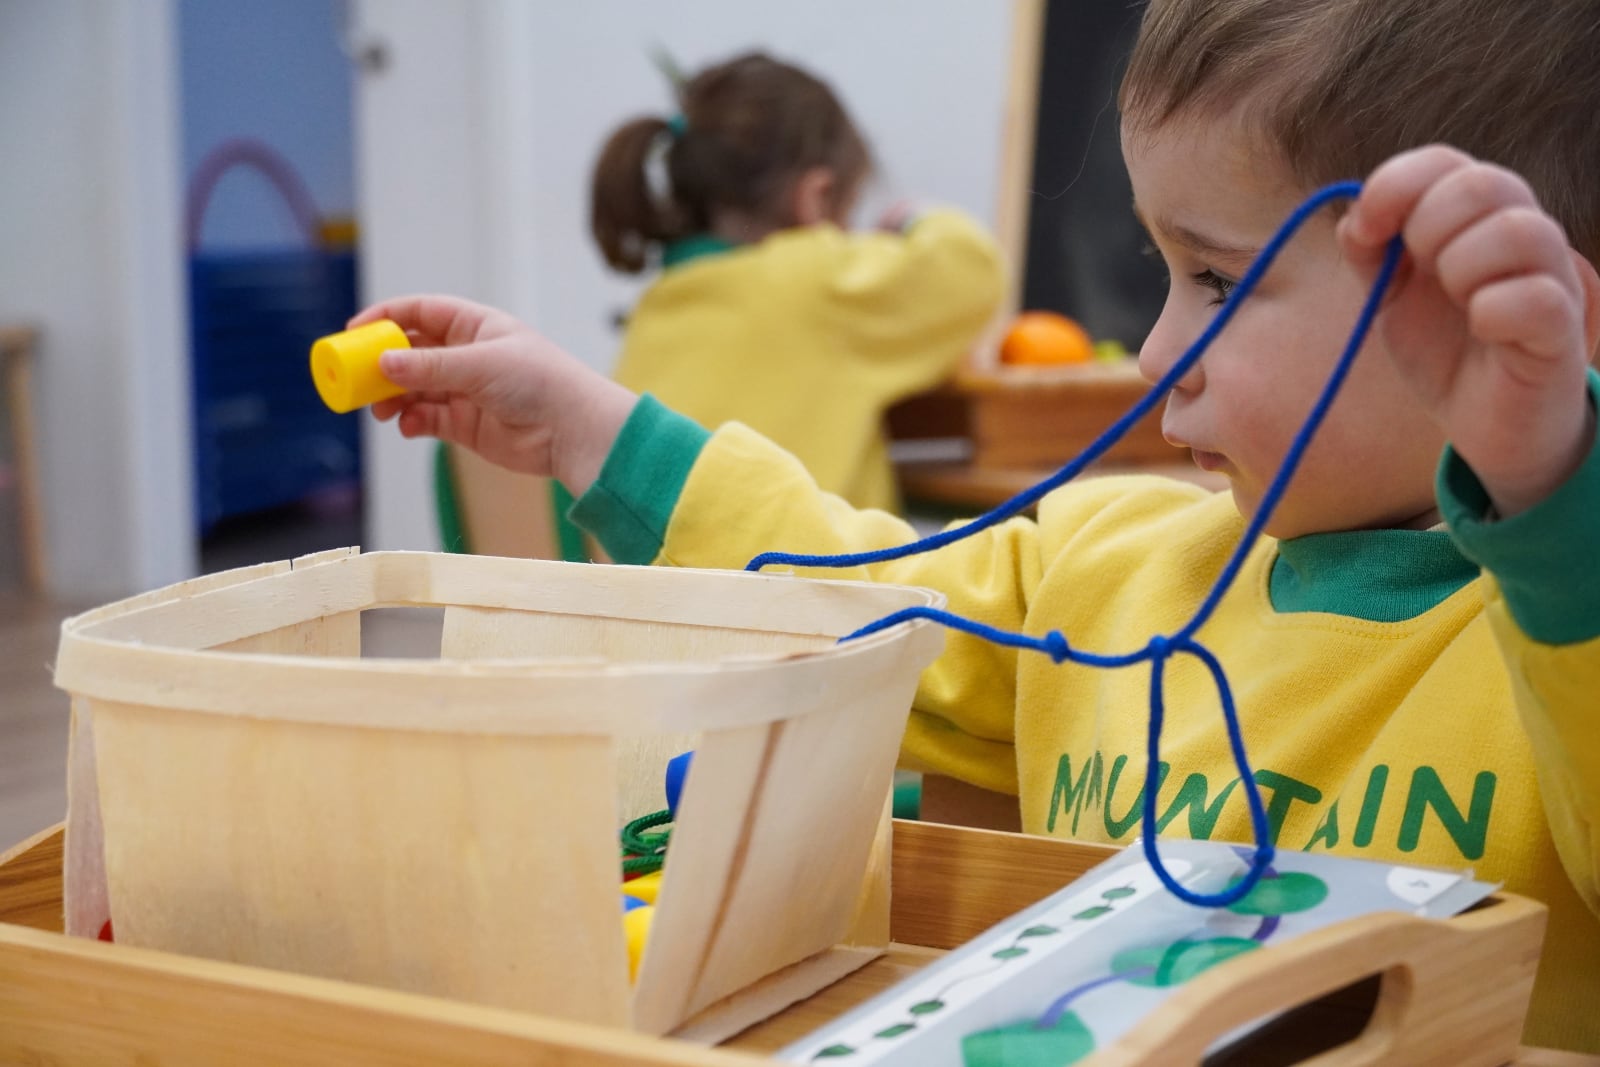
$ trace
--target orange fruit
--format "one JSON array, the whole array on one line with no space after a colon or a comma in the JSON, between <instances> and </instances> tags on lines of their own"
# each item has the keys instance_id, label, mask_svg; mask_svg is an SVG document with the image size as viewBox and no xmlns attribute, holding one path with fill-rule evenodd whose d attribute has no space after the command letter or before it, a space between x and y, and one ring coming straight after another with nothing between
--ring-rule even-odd
<instances>
[{"instance_id":1,"label":"orange fruit","mask_svg":"<svg viewBox=\"0 0 1600 1067\"><path fill-rule=\"evenodd\" d=\"M1019 315L1006 333L1000 348L1000 361L1012 365L1058 365L1090 362L1095 356L1094 344L1088 333L1074 320L1054 312L1044 311L1028 311Z\"/></svg>"}]
</instances>

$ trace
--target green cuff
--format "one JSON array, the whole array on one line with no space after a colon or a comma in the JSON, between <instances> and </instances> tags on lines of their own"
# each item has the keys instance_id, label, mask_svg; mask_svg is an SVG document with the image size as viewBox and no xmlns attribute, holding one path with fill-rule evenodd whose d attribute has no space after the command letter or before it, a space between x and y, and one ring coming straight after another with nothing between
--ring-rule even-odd
<instances>
[{"instance_id":1,"label":"green cuff","mask_svg":"<svg viewBox=\"0 0 1600 1067\"><path fill-rule=\"evenodd\" d=\"M1496 577L1514 619L1529 637L1546 644L1571 644L1600 636L1600 554L1594 547L1600 543L1600 444L1596 444L1576 472L1549 497L1527 511L1505 520L1489 519L1490 497L1478 478L1452 448L1446 449L1439 469L1436 488L1442 514L1463 554ZM1589 371L1590 404L1600 405L1600 376Z\"/></svg>"},{"instance_id":2,"label":"green cuff","mask_svg":"<svg viewBox=\"0 0 1600 1067\"><path fill-rule=\"evenodd\" d=\"M691 469L711 435L695 422L668 409L648 394L640 398L607 456L597 480L569 511L569 518L595 536L615 563L650 564L659 555L669 521Z\"/></svg>"}]
</instances>

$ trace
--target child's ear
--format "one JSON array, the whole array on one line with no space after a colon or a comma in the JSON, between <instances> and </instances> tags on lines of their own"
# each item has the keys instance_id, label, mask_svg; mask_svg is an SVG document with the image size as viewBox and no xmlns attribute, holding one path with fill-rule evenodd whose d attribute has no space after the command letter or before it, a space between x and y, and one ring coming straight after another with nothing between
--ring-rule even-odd
<instances>
[{"instance_id":1,"label":"child's ear","mask_svg":"<svg viewBox=\"0 0 1600 1067\"><path fill-rule=\"evenodd\" d=\"M830 167L816 166L803 171L793 184L790 194L790 215L795 225L809 226L833 220L836 214L837 180L834 171Z\"/></svg>"},{"instance_id":2,"label":"child's ear","mask_svg":"<svg viewBox=\"0 0 1600 1067\"><path fill-rule=\"evenodd\" d=\"M1600 366L1600 276L1594 264L1575 250L1571 252L1580 279L1584 300L1584 336L1591 363Z\"/></svg>"}]
</instances>

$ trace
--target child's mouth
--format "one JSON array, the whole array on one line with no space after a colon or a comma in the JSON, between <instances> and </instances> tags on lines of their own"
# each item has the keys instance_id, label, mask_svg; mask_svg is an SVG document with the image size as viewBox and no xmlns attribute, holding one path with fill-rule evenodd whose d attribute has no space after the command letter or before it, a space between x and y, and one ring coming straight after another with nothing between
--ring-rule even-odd
<instances>
[{"instance_id":1,"label":"child's mouth","mask_svg":"<svg viewBox=\"0 0 1600 1067\"><path fill-rule=\"evenodd\" d=\"M1205 451L1198 449L1191 449L1192 460L1200 469L1209 472L1214 472L1222 469L1226 464L1226 458L1218 453Z\"/></svg>"}]
</instances>

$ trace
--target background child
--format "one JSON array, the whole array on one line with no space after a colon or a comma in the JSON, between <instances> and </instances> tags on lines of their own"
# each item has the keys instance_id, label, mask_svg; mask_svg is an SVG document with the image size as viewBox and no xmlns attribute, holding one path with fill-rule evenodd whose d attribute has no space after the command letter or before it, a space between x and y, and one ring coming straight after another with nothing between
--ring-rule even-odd
<instances>
[{"instance_id":1,"label":"background child","mask_svg":"<svg viewBox=\"0 0 1600 1067\"><path fill-rule=\"evenodd\" d=\"M680 115L631 120L613 133L595 165L592 192L592 229L607 263L632 274L659 263L663 271L630 315L615 378L709 427L742 420L798 456L820 485L862 507L895 508L896 493L881 421L890 404L947 378L999 306L1002 273L993 244L974 222L952 209L889 219L881 232L849 234L848 219L872 167L868 147L828 85L802 70L756 53L711 66L679 89Z\"/></svg>"},{"instance_id":2,"label":"background child","mask_svg":"<svg viewBox=\"0 0 1600 1067\"><path fill-rule=\"evenodd\" d=\"M1105 479L1069 486L1042 500L1037 521L1013 520L939 552L874 566L860 576L941 588L959 614L1036 635L1058 628L1079 649L1128 653L1183 625L1207 594L1342 347L1386 242L1401 236L1408 256L1372 335L1274 519L1199 637L1228 668L1274 838L1281 846L1476 870L1550 906L1550 922L1526 1040L1600 1052L1600 711L1600 473L1591 360L1600 346L1600 218L1593 116L1600 111L1600 22L1584 0L1158 0L1149 9L1125 86L1122 136L1138 209L1172 275L1167 304L1140 357L1151 378L1169 368L1270 234L1314 186L1331 177L1370 174L1355 206L1311 220L1202 361L1170 393L1163 427L1231 483L1226 495L1155 479ZM574 512L623 561L735 567L764 549L836 552L905 543L912 531L885 513L853 510L815 487L794 459L742 426L706 431L596 375L504 314L446 298L408 298L373 307L440 347L386 355L384 373L420 391L377 408L407 435L442 435L523 470L551 471L584 495ZM923 676L903 748L907 764L1017 795L1026 831L1126 843L1139 829L1149 673L1061 664L952 632L944 655ZM1164 762L1156 776L1158 824L1164 833L1247 842L1251 830L1206 669L1181 655L1166 666ZM1436 136L1460 143L1504 167L1450 147L1411 147Z\"/></svg>"}]
</instances>

